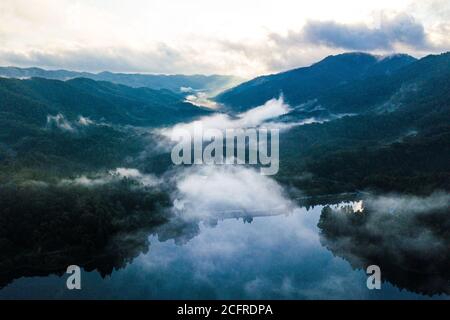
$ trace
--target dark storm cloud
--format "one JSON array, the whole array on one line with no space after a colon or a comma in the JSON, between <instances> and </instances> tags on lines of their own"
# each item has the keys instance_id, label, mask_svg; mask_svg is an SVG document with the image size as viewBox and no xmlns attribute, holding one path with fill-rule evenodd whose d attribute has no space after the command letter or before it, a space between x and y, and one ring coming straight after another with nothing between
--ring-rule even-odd
<instances>
[{"instance_id":1,"label":"dark storm cloud","mask_svg":"<svg viewBox=\"0 0 450 320\"><path fill-rule=\"evenodd\" d=\"M309 21L300 32L291 32L285 37L275 34L271 35L271 39L275 42L284 46L295 45L302 43L321 45L333 48L339 48L349 50L392 50L395 44L403 44L415 49L425 49L430 47L429 41L422 24L409 15L402 14L389 18L384 18L378 27L371 28L364 24L345 24L332 21Z\"/></svg>"}]
</instances>

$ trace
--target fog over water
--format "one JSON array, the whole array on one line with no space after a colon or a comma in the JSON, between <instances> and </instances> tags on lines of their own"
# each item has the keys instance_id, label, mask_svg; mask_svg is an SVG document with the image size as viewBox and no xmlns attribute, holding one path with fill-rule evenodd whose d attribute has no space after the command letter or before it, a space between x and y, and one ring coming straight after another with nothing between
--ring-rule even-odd
<instances>
[{"instance_id":1,"label":"fog over water","mask_svg":"<svg viewBox=\"0 0 450 320\"><path fill-rule=\"evenodd\" d=\"M365 272L360 268L354 269L349 262L324 246L323 237L327 230L320 230L318 224L323 206L317 206L308 210L299 206L285 194L285 189L270 177L260 175L254 170L241 167L220 167L202 166L197 168L189 168L177 173L175 187L172 195L174 216L171 220L155 229L148 237L150 243L148 252L143 252L123 268L102 279L97 271L82 272L83 289L77 292L65 290L66 275L56 276L21 278L0 290L0 298L31 298L35 297L62 298L154 298L163 299L186 298L234 298L257 299L261 298L296 299L425 298L429 296L398 289L388 281L383 283L382 290L367 290ZM377 197L351 203L353 209L360 210L367 203L382 210L399 207L421 211L427 206L441 207L447 203L449 197L441 194L429 199L415 198L413 202L405 201L404 197ZM136 172L122 170L122 174L138 177ZM330 207L336 210L346 207L345 203ZM434 298L444 298L449 296L435 295Z\"/></svg>"}]
</instances>

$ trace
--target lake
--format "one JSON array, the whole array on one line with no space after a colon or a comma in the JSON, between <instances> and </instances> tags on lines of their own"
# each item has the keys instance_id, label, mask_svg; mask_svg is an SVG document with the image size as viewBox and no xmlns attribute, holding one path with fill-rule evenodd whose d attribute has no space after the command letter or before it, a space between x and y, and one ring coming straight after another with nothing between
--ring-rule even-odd
<instances>
[{"instance_id":1,"label":"lake","mask_svg":"<svg viewBox=\"0 0 450 320\"><path fill-rule=\"evenodd\" d=\"M348 261L335 255L322 244L318 223L323 206L308 209L298 207L288 214L267 214L250 218L229 218L196 222L181 227L179 222L169 222L157 228L149 237L149 251L140 254L124 267L104 277L97 271L81 271L82 289L69 291L66 287L67 274L25 277L15 280L0 291L0 299L92 299L96 298L109 299L430 299L448 299L449 295L422 295L395 286L388 281L383 282L381 290L369 290L366 285L367 276L365 270L352 268Z\"/></svg>"}]
</instances>

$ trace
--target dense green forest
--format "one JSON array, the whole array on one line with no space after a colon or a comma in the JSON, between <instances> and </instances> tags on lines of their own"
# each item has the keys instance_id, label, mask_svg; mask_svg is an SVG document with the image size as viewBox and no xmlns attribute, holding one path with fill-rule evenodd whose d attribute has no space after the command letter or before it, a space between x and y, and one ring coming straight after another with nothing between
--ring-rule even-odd
<instances>
[{"instance_id":1,"label":"dense green forest","mask_svg":"<svg viewBox=\"0 0 450 320\"><path fill-rule=\"evenodd\" d=\"M361 80L365 85L360 88L360 80L345 86L347 91L340 91L345 100L340 103L338 95L335 104L329 108L349 112L360 110L364 104L367 109L361 113L321 124L314 124L297 127L281 134L280 142L280 173L277 178L313 194L344 192L369 189L418 193L427 193L437 189L450 190L450 54L427 57L398 70L380 81ZM403 95L394 94L396 88L410 85L415 84L415 89ZM395 84L390 87L387 93L380 94L379 86L386 89L388 80ZM384 95L386 102L378 102ZM358 100L358 96L365 97Z\"/></svg>"},{"instance_id":2,"label":"dense green forest","mask_svg":"<svg viewBox=\"0 0 450 320\"><path fill-rule=\"evenodd\" d=\"M371 115L348 117L321 125L311 125L293 129L281 136L280 149L280 171L276 178L283 182L295 186L308 193L317 195L344 192L353 192L366 189L381 191L394 191L416 193L427 193L437 189L450 190L450 129L448 116L436 115L435 126L428 129L421 128L421 122L408 121L408 117L399 114L397 118L384 115Z\"/></svg>"},{"instance_id":3,"label":"dense green forest","mask_svg":"<svg viewBox=\"0 0 450 320\"><path fill-rule=\"evenodd\" d=\"M332 89L377 76L386 76L414 62L416 58L406 55L397 55L381 60L372 55L363 53L347 53L334 56L330 56L308 67L304 67L277 74L259 77L241 84L218 95L216 100L230 107L234 110L245 110L262 104L269 99L277 97L282 93L289 104L294 105L307 102L312 99L317 99Z\"/></svg>"},{"instance_id":4,"label":"dense green forest","mask_svg":"<svg viewBox=\"0 0 450 320\"><path fill-rule=\"evenodd\" d=\"M169 205L168 195L160 190L143 188L132 181L126 179L119 182L93 188L80 186L60 186L48 184L3 185L0 191L0 203L2 207L0 221L0 287L6 284L12 279L26 275L45 274L52 272L63 272L67 265L76 263L88 269L97 269L104 274L109 274L112 270L123 266L137 255L148 250L147 233L167 219L168 215L164 211Z\"/></svg>"}]
</instances>

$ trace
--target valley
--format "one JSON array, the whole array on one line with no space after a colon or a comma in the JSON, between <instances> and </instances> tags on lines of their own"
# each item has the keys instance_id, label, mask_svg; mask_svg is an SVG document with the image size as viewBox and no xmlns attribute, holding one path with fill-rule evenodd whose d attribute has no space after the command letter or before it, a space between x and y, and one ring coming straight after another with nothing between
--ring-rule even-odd
<instances>
[{"instance_id":1,"label":"valley","mask_svg":"<svg viewBox=\"0 0 450 320\"><path fill-rule=\"evenodd\" d=\"M196 282L193 291L196 298L258 298L262 292L273 298L352 298L351 292L363 294L362 270L373 262L385 267L387 291L381 294L365 293L370 298L412 297L417 298L448 296L448 277L443 270L448 266L450 165L450 53L432 55L419 59L404 55L381 58L369 54L350 53L328 57L312 66L258 78L228 89L212 98L220 107L213 109L189 103L181 87L202 90L217 89L230 79L226 77L201 78L196 88L189 77L151 79L137 75L60 73L28 70L0 69L9 78L0 78L0 259L0 296L33 296L20 288L37 286L41 279L54 289L68 264L77 262L87 274L93 291L78 294L86 298L97 291L112 298L144 298L187 297L186 283ZM245 130L266 128L279 130L279 171L273 176L259 175L259 165L175 165L171 159L172 142L168 133L177 128L190 130L198 120L207 128L221 132L231 128ZM326 271L347 285L343 290L328 288ZM365 204L363 214L340 208L360 201ZM365 250L385 240L391 244L373 251ZM124 280L141 288L133 292L123 286ZM147 285L154 283L162 285L158 292ZM302 278L304 273L312 274L308 281ZM409 226L409 230L402 229L402 222ZM69 299L78 293L66 293Z\"/></svg>"}]
</instances>

